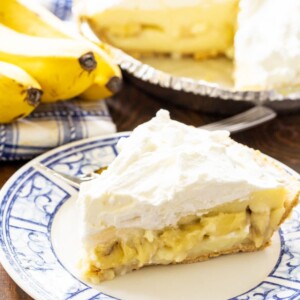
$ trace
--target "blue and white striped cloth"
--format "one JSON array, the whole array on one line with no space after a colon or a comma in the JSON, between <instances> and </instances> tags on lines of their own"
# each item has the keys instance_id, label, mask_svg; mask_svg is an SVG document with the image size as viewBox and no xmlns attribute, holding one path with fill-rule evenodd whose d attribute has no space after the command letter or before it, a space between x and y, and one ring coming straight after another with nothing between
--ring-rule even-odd
<instances>
[{"instance_id":1,"label":"blue and white striped cloth","mask_svg":"<svg viewBox=\"0 0 300 300\"><path fill-rule=\"evenodd\" d=\"M0 161L11 160L30 159L50 149L79 139L113 133L117 130L112 121L104 101L102 100L94 102L86 102L78 100L67 101L41 105L28 117L10 124L0 124Z\"/></svg>"},{"instance_id":2,"label":"blue and white striped cloth","mask_svg":"<svg viewBox=\"0 0 300 300\"><path fill-rule=\"evenodd\" d=\"M4 161L11 160L30 159L50 149L79 139L112 133L116 131L116 127L112 121L105 103L103 100L92 102L86 102L78 100L67 101L41 105L28 117L10 124L0 124L0 160ZM68 19L71 14L72 0L39 0L59 17L63 19Z\"/></svg>"},{"instance_id":3,"label":"blue and white striped cloth","mask_svg":"<svg viewBox=\"0 0 300 300\"><path fill-rule=\"evenodd\" d=\"M67 20L71 17L72 7L72 0L38 0L40 3L51 11L58 17L63 20Z\"/></svg>"}]
</instances>

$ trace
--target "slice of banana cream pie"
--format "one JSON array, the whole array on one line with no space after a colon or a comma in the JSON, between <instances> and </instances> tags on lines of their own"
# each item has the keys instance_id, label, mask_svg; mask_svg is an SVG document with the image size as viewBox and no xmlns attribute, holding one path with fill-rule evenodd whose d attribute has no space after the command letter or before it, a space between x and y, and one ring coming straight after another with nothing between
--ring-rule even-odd
<instances>
[{"instance_id":1,"label":"slice of banana cream pie","mask_svg":"<svg viewBox=\"0 0 300 300\"><path fill-rule=\"evenodd\" d=\"M298 181L273 160L259 152L233 141L227 131L209 132L171 120L167 111L160 110L155 118L137 127L128 138L121 139L118 144L119 154L107 169L97 179L81 184L79 196L80 223L82 230L82 254L80 266L83 277L94 283L112 278L149 265L160 265L197 262L224 254L261 250L269 245L272 235L286 218L298 201L300 187Z\"/></svg>"}]
</instances>

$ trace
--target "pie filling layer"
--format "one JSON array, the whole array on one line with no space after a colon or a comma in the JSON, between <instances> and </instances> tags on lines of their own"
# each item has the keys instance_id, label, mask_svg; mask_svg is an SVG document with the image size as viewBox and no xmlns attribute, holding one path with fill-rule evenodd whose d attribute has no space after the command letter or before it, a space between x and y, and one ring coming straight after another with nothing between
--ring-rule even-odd
<instances>
[{"instance_id":1,"label":"pie filling layer","mask_svg":"<svg viewBox=\"0 0 300 300\"><path fill-rule=\"evenodd\" d=\"M223 254L258 250L267 246L272 235L286 216L287 212L285 207L286 191L283 187L274 189L253 192L249 200L236 201L216 207L212 210L189 215L179 220L176 226L155 230L149 230L137 228L118 228L110 227L91 237L86 244L85 252L80 265L85 278L90 281L96 283L100 281L113 279L115 276L124 274L147 265L158 264L171 264L200 261Z\"/></svg>"},{"instance_id":2,"label":"pie filling layer","mask_svg":"<svg viewBox=\"0 0 300 300\"><path fill-rule=\"evenodd\" d=\"M233 42L238 4L237 0L227 0L227 1L207 3L205 5L185 6L170 9L164 8L154 10L152 9L142 10L137 13L136 9L113 8L100 12L99 16L87 17L87 20L95 32L104 40L128 52L132 53L145 54L149 53L194 55L198 58L210 57L228 52L233 47Z\"/></svg>"}]
</instances>

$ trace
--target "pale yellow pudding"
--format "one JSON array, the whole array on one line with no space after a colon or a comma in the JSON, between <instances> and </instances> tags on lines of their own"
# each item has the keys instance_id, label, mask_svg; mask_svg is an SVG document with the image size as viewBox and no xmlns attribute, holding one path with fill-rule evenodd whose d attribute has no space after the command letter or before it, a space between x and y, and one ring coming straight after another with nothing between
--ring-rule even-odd
<instances>
[{"instance_id":1,"label":"pale yellow pudding","mask_svg":"<svg viewBox=\"0 0 300 300\"><path fill-rule=\"evenodd\" d=\"M217 207L213 210L206 212L201 212L201 217L190 215L180 219L176 227L169 227L159 230L148 230L135 228L121 229L111 227L89 238L95 242L95 246L90 248L81 262L81 269L85 278L90 281L96 283L100 281L112 279L117 275L124 274L147 265L151 265L183 263L188 263L205 260L212 257L235 252L256 251L268 246L271 236L288 214L290 210L297 202L296 194L291 195L294 199L288 199L284 188L253 193L248 201L237 201ZM290 207L284 207L288 203Z\"/></svg>"},{"instance_id":2,"label":"pale yellow pudding","mask_svg":"<svg viewBox=\"0 0 300 300\"><path fill-rule=\"evenodd\" d=\"M227 53L232 48L235 29L238 1L234 0L190 1L179 3L172 2L164 3L158 0L153 1L114 1L106 2L100 1L98 5L94 2L96 13L86 14L85 18L89 23L92 29L97 32L103 41L106 41L130 53L139 54L171 54L193 55L198 58L215 56L219 54Z\"/></svg>"}]
</instances>

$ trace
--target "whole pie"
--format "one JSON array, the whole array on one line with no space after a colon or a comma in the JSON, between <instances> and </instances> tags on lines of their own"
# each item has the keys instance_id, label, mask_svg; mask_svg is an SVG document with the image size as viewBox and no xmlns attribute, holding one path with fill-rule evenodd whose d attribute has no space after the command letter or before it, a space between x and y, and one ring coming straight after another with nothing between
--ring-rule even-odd
<instances>
[{"instance_id":1,"label":"whole pie","mask_svg":"<svg viewBox=\"0 0 300 300\"><path fill-rule=\"evenodd\" d=\"M197 262L224 254L261 250L270 244L271 237L298 202L300 187L299 182L283 168L271 159L259 152L233 141L227 131L206 131L171 120L167 111L160 110L155 118L137 127L128 138L121 139L117 146L119 154L107 169L97 179L81 184L78 203L82 241L82 253L80 264L82 276L93 283L110 279L148 265L161 265Z\"/></svg>"},{"instance_id":2,"label":"whole pie","mask_svg":"<svg viewBox=\"0 0 300 300\"><path fill-rule=\"evenodd\" d=\"M296 0L181 0L86 0L80 10L81 18L87 21L93 30L105 41L134 55L150 55L193 56L198 59L223 55L233 59L234 67L234 82L236 90L255 90L297 88L300 83L300 18L300 2Z\"/></svg>"}]
</instances>

